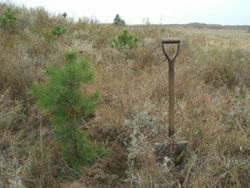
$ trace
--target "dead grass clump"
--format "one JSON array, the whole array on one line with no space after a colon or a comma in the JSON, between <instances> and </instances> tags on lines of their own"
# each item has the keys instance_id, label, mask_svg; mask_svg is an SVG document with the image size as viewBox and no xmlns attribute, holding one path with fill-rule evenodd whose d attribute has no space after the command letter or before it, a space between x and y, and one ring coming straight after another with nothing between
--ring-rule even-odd
<instances>
[{"instance_id":1,"label":"dead grass clump","mask_svg":"<svg viewBox=\"0 0 250 188\"><path fill-rule=\"evenodd\" d=\"M45 28L47 28L51 26L51 20L49 14L43 7L38 7L40 8L30 9L30 18L29 18L31 23L30 28L33 32L38 33Z\"/></svg>"},{"instance_id":2,"label":"dead grass clump","mask_svg":"<svg viewBox=\"0 0 250 188\"><path fill-rule=\"evenodd\" d=\"M91 41L95 42L94 43L94 47L98 49L102 48L106 48L111 45L111 40L117 33L116 29L112 28L114 27L110 25L105 25L101 26L100 24L95 24L91 23L93 24L89 24L89 28L88 28L90 36Z\"/></svg>"},{"instance_id":3,"label":"dead grass clump","mask_svg":"<svg viewBox=\"0 0 250 188\"><path fill-rule=\"evenodd\" d=\"M133 65L132 69L137 73L142 72L146 70L150 70L152 67L153 66L161 63L159 59L161 58L159 57L157 57L157 50L159 46L157 44L153 39L146 39L143 41L139 42L139 47L129 51L127 55L127 58L131 60L133 62L132 66Z\"/></svg>"},{"instance_id":4,"label":"dead grass clump","mask_svg":"<svg viewBox=\"0 0 250 188\"><path fill-rule=\"evenodd\" d=\"M205 64L203 71L204 71L203 78L207 84L208 83L209 83L216 87L220 87L225 85L230 89L234 88L236 86L242 85L249 87L249 76L246 70L250 69L248 61L249 57L248 58L246 53L245 56L239 49L230 47L232 48L226 48L222 49L218 48L211 48L207 51L206 52L206 58L205 63L203 59L203 61Z\"/></svg>"},{"instance_id":5,"label":"dead grass clump","mask_svg":"<svg viewBox=\"0 0 250 188\"><path fill-rule=\"evenodd\" d=\"M12 100L10 96L10 90L6 90L3 94L0 95L0 105L1 103L0 112L0 130L5 130L16 131L21 129L21 122L25 119L25 115L23 112L23 105L20 101L16 100Z\"/></svg>"},{"instance_id":6,"label":"dead grass clump","mask_svg":"<svg viewBox=\"0 0 250 188\"><path fill-rule=\"evenodd\" d=\"M29 77L29 72L27 71L31 68L25 63L21 63L20 59L17 58L19 57L15 55L14 56L12 52L6 52L2 58L0 59L1 63L0 78L2 81L0 85L0 90L4 91L8 88L10 88L11 95L15 98L24 98L26 95L26 91L27 85L31 84L31 81L32 77Z\"/></svg>"},{"instance_id":7,"label":"dead grass clump","mask_svg":"<svg viewBox=\"0 0 250 188\"><path fill-rule=\"evenodd\" d=\"M60 160L59 151L53 146L53 142L49 142L48 137L46 138L45 136L43 150L44 156L41 156L41 152L37 149L40 147L38 147L30 153L29 159L25 161L25 167L22 172L22 179L24 184L29 187L39 186L44 187L57 187L58 185L56 181L56 178L70 177L69 171L70 168L66 166L64 162Z\"/></svg>"},{"instance_id":8,"label":"dead grass clump","mask_svg":"<svg viewBox=\"0 0 250 188\"><path fill-rule=\"evenodd\" d=\"M94 120L88 124L84 126L86 130L87 127L91 138L97 142L103 144L104 146L109 148L110 156L108 156L107 163L105 169L108 173L112 174L116 174L120 176L124 176L125 171L126 167L124 160L126 161L127 156L127 152L124 145L124 141L127 137L127 132L126 128L122 126L123 120L124 119L121 107L113 101L106 101L109 99L103 99L108 103L100 106L97 110L96 116ZM106 114L103 117L102 114Z\"/></svg>"},{"instance_id":9,"label":"dead grass clump","mask_svg":"<svg viewBox=\"0 0 250 188\"><path fill-rule=\"evenodd\" d=\"M27 117L24 111L23 103L17 100L13 100L10 94L10 90L7 90L0 95L0 151L1 149L0 156L0 167L1 179L0 186L4 187L10 185L8 186L24 187L21 174L23 167L21 163L21 158L18 154L17 150L16 141L19 138L18 133L24 129L24 123Z\"/></svg>"}]
</instances>

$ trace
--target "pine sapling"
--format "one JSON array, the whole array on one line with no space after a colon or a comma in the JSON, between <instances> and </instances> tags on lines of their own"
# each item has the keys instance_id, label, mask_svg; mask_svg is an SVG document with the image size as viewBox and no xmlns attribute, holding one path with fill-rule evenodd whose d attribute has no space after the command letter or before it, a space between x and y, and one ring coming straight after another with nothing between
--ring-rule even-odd
<instances>
[{"instance_id":1,"label":"pine sapling","mask_svg":"<svg viewBox=\"0 0 250 188\"><path fill-rule=\"evenodd\" d=\"M30 92L35 101L35 105L41 113L47 114L50 118L53 133L61 149L61 153L62 159L66 160L68 164L73 170L78 171L81 166L93 161L98 157L106 153L104 149L93 146L88 139L88 135L86 131L82 131L79 127L81 123L82 118L94 112L97 104L100 103L101 99L100 94L97 92L91 94L85 95L82 94L79 89L83 86L92 82L94 78L94 74L88 61L83 59L77 62L77 57L75 52L67 52L65 55L65 60L63 66L57 67L51 64L47 64L43 72L47 84L42 84L35 82Z\"/></svg>"}]
</instances>

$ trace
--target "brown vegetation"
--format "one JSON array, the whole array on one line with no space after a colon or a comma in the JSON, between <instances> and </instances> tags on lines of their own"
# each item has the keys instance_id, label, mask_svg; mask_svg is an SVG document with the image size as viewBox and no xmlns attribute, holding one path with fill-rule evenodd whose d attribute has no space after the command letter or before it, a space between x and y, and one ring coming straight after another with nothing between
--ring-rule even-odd
<instances>
[{"instance_id":1,"label":"brown vegetation","mask_svg":"<svg viewBox=\"0 0 250 188\"><path fill-rule=\"evenodd\" d=\"M249 161L250 147L249 143L250 101L250 34L243 30L209 29L188 28L179 26L174 27L162 26L126 26L129 32L136 34L139 38L138 48L119 51L110 47L110 40L122 31L123 27L99 24L90 20L81 20L75 23L60 16L51 16L44 9L29 10L22 8L17 8L11 5L0 4L0 14L10 5L16 12L18 32L12 34L0 29L0 170L0 185L12 186L16 185L28 187L56 187L69 185L69 182L77 181L81 185L97 187L101 185L116 187L181 187L249 187ZM68 167L65 162L60 160L58 149L54 146L49 123L46 117L41 117L34 108L33 102L27 92L35 80L42 81L41 70L45 62L60 64L63 60L63 51L73 49L77 51L79 57L86 57L94 65L96 82L82 90L99 90L103 98L103 102L97 109L95 117L84 121L81 128L88 130L91 140L97 145L102 144L108 148L110 152L109 156L101 159L89 166L83 167L82 172L77 178L68 174ZM161 37L180 37L182 41L180 54L176 59L176 138L189 141L184 162L178 166L162 166L156 163L153 154L154 143L167 141L168 115L168 66L161 49L160 41ZM51 38L50 32L56 25L60 25L68 29L65 34L52 43L48 42Z\"/></svg>"}]
</instances>

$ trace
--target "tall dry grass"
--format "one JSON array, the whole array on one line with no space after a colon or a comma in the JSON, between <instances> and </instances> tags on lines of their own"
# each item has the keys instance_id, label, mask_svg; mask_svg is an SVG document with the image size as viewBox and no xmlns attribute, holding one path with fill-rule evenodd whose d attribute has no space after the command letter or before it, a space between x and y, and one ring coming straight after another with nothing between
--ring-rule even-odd
<instances>
[{"instance_id":1,"label":"tall dry grass","mask_svg":"<svg viewBox=\"0 0 250 188\"><path fill-rule=\"evenodd\" d=\"M63 161L59 161L58 150L54 145L48 120L37 113L27 92L34 80L43 81L40 72L45 62L60 64L63 59L63 51L73 49L77 51L80 59L82 55L90 60L95 69L96 82L82 91L98 89L103 97L103 102L98 108L94 118L83 121L82 129L88 129L91 139L97 144L104 144L110 151L110 155L83 169L77 180L83 184L97 186L102 184L119 187L157 187L248 187L249 156L250 86L249 68L250 50L249 33L237 30L209 30L180 27L154 26L127 26L128 31L135 34L140 38L137 48L123 52L110 48L110 40L118 34L123 28L110 25L104 25L92 20L82 19L75 23L60 16L52 16L43 9L30 10L12 5L0 4L0 15L8 5L16 10L17 21L19 24L17 33L12 35L0 29L0 91L5 100L1 102L0 116L1 114L0 141L1 154L0 161L1 173L0 184L9 185L17 184L32 187L39 185L43 187L58 187L60 183L73 181L77 179L68 175L68 168ZM182 164L178 166L161 166L155 162L153 151L155 142L167 142L168 124L168 65L161 50L160 37L180 37L182 41L180 54L177 58L175 66L176 76L175 88L176 92L176 103L175 107L176 121L176 138L188 140L188 145L185 158ZM67 28L67 33L53 43L48 43L50 32L57 24ZM174 47L168 50L173 51Z\"/></svg>"}]
</instances>

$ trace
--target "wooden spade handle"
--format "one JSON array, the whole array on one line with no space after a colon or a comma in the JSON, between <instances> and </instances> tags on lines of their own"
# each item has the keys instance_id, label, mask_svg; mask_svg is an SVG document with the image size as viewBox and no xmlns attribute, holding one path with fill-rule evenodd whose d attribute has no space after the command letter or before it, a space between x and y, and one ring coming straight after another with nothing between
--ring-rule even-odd
<instances>
[{"instance_id":1,"label":"wooden spade handle","mask_svg":"<svg viewBox=\"0 0 250 188\"><path fill-rule=\"evenodd\" d=\"M162 41L162 48L165 55L168 61L169 65L169 137L171 138L174 134L174 97L174 62L179 52L180 48L180 39L172 38L163 38ZM164 44L177 44L177 50L175 54L171 59L166 51Z\"/></svg>"},{"instance_id":2,"label":"wooden spade handle","mask_svg":"<svg viewBox=\"0 0 250 188\"><path fill-rule=\"evenodd\" d=\"M177 44L181 42L182 41L178 38L162 38L162 43L165 43L163 44L168 43L177 43Z\"/></svg>"}]
</instances>

